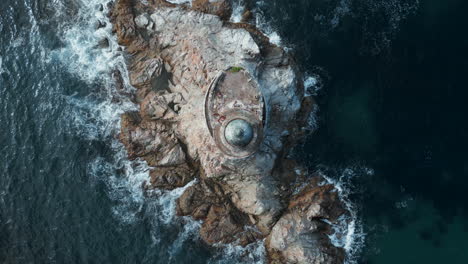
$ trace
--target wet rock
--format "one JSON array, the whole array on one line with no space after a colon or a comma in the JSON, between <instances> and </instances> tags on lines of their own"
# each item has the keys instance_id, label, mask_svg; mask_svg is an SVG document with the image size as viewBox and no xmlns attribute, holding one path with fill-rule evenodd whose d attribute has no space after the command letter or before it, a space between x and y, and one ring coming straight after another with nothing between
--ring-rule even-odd
<instances>
[{"instance_id":1,"label":"wet rock","mask_svg":"<svg viewBox=\"0 0 468 264\"><path fill-rule=\"evenodd\" d=\"M113 24L113 30L117 35L118 40L120 45L128 46L134 41L137 36L137 33L134 21L133 2L132 0L120 0L115 3L114 9L113 7L110 17ZM112 3L110 3L110 7L112 7Z\"/></svg>"},{"instance_id":2,"label":"wet rock","mask_svg":"<svg viewBox=\"0 0 468 264\"><path fill-rule=\"evenodd\" d=\"M241 22L246 23L248 23L254 19L254 16L252 12L250 11L252 10L245 10L242 15Z\"/></svg>"},{"instance_id":3,"label":"wet rock","mask_svg":"<svg viewBox=\"0 0 468 264\"><path fill-rule=\"evenodd\" d=\"M226 198L220 186L214 183L203 182L188 188L181 197L177 200L177 214L182 216L191 215L195 219L204 221L200 230L200 236L207 244L224 243L231 243L235 241L244 246L257 240L263 237L261 233L253 227L249 217L235 208Z\"/></svg>"},{"instance_id":4,"label":"wet rock","mask_svg":"<svg viewBox=\"0 0 468 264\"><path fill-rule=\"evenodd\" d=\"M110 47L110 44L108 39L106 38L104 38L100 40L99 41L97 46L102 49L105 49Z\"/></svg>"},{"instance_id":5,"label":"wet rock","mask_svg":"<svg viewBox=\"0 0 468 264\"><path fill-rule=\"evenodd\" d=\"M327 236L332 231L329 225L345 213L333 186L311 183L298 195L291 197L295 183L302 180L297 164L288 160L287 155L304 133L304 128L315 102L305 95L301 76L289 55L281 48L274 45L254 26L243 23L231 23L227 21L232 13L229 1L194 0L191 7L170 4L163 0L156 0L144 7L136 1L118 0L113 8L111 19L119 43L125 47L130 83L136 88L135 97L141 110L122 115L120 139L125 146L131 159L142 158L152 167L150 185L155 188L173 189L184 185L196 177L197 183L186 189L177 202L177 214L203 221L199 236L208 244L227 243L248 244L268 236L267 245L270 261L274 263L343 263L343 250L333 246ZM260 83L267 119L255 152L241 158L232 156L221 149L208 128L205 107L205 100L212 84L227 69L243 71L249 76L244 82ZM212 119L223 124L225 116Z\"/></svg>"},{"instance_id":6,"label":"wet rock","mask_svg":"<svg viewBox=\"0 0 468 264\"><path fill-rule=\"evenodd\" d=\"M155 26L154 22L150 21L146 27L147 30L151 32L154 31L155 27Z\"/></svg>"},{"instance_id":7,"label":"wet rock","mask_svg":"<svg viewBox=\"0 0 468 264\"><path fill-rule=\"evenodd\" d=\"M219 17L223 20L229 20L230 17L232 12L232 7L230 3L230 1L224 0L195 0L193 1L192 2L192 8L195 10L206 13L215 15Z\"/></svg>"},{"instance_id":8,"label":"wet rock","mask_svg":"<svg viewBox=\"0 0 468 264\"><path fill-rule=\"evenodd\" d=\"M178 166L162 167L158 167L154 169L150 172L150 179L151 187L156 188L171 190L177 188L183 187L184 186L194 179L196 174L196 170L190 167L186 162Z\"/></svg>"},{"instance_id":9,"label":"wet rock","mask_svg":"<svg viewBox=\"0 0 468 264\"><path fill-rule=\"evenodd\" d=\"M149 165L154 167L159 166L173 166L185 163L185 158L186 156L177 139L168 125L161 122L156 122L142 119L137 112L130 112L122 115L120 139L126 147L130 159L141 158L147 161Z\"/></svg>"},{"instance_id":10,"label":"wet rock","mask_svg":"<svg viewBox=\"0 0 468 264\"><path fill-rule=\"evenodd\" d=\"M269 263L317 263L338 264L344 262L345 254L344 249L333 246L328 236L332 231L329 223L333 223L337 221L339 217L345 214L345 210L333 185L326 185L320 186L311 184L297 195L291 199L287 212L276 223L266 241L266 246L270 256Z\"/></svg>"},{"instance_id":11,"label":"wet rock","mask_svg":"<svg viewBox=\"0 0 468 264\"><path fill-rule=\"evenodd\" d=\"M200 220L205 219L212 205L221 205L224 201L222 191L216 186L213 187L209 186L207 182L201 182L190 187L186 189L186 190L178 200L176 209L177 215L181 216L185 216L189 215L193 216L196 220Z\"/></svg>"},{"instance_id":12,"label":"wet rock","mask_svg":"<svg viewBox=\"0 0 468 264\"><path fill-rule=\"evenodd\" d=\"M96 9L100 12L103 12L104 10L104 6L102 4L98 4L100 5L97 5Z\"/></svg>"},{"instance_id":13,"label":"wet rock","mask_svg":"<svg viewBox=\"0 0 468 264\"><path fill-rule=\"evenodd\" d=\"M105 28L107 25L107 23L103 21L98 20L95 25L95 28L96 30L101 28Z\"/></svg>"},{"instance_id":14,"label":"wet rock","mask_svg":"<svg viewBox=\"0 0 468 264\"><path fill-rule=\"evenodd\" d=\"M331 222L335 222L338 218L346 213L343 205L338 196L338 192L333 185L329 184L321 186L315 186L311 184L306 187L297 195L291 199L288 208L291 210L299 209L306 217L311 219L314 218L326 219Z\"/></svg>"}]
</instances>

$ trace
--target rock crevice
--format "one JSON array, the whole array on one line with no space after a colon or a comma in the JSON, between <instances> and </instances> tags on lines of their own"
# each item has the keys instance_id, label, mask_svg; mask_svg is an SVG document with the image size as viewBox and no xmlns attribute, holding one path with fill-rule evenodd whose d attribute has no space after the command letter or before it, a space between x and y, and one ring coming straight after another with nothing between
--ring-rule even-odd
<instances>
[{"instance_id":1,"label":"rock crevice","mask_svg":"<svg viewBox=\"0 0 468 264\"><path fill-rule=\"evenodd\" d=\"M143 158L152 168L147 188L173 189L184 185L196 178L197 183L187 188L177 202L177 215L190 216L203 222L200 232L202 238L207 244L230 243L249 244L265 237L270 263L344 263L344 250L332 245L328 236L332 230L330 224L346 213L333 186L311 183L298 194L292 195L297 182L304 176L296 162L287 159L287 155L304 134L306 122L314 104L313 98L305 95L301 76L291 57L280 47L273 45L255 26L244 23L232 23L228 21L232 11L228 0L194 0L191 6L171 4L163 0L148 1L147 5L131 0L117 0L110 15L119 44L125 47L130 82L136 89L134 97L141 109L137 112L125 113L122 117L120 139L126 147L130 159ZM228 71L235 78L237 71L261 93L264 105L264 115L260 115L262 127L261 138L255 152L244 157L235 157L223 151L208 128L207 122L214 120L224 126L225 116L219 116L215 109L213 118L206 120L205 100L212 84L222 71ZM241 111L242 105L236 101L233 106L236 111ZM240 89L232 87L234 93Z\"/></svg>"}]
</instances>

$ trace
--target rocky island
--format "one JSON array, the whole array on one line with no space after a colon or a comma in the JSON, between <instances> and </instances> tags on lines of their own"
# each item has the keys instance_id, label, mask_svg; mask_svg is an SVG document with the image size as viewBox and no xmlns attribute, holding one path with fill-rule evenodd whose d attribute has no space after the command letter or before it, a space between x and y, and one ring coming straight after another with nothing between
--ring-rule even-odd
<instances>
[{"instance_id":1,"label":"rocky island","mask_svg":"<svg viewBox=\"0 0 468 264\"><path fill-rule=\"evenodd\" d=\"M311 96L306 96L303 79L292 58L282 48L272 44L256 27L248 23L251 13L247 11L241 23L230 23L231 7L227 0L194 0L191 4L179 5L162 0L118 0L113 4L110 16L119 44L125 47L126 61L130 83L136 90L133 99L140 107L140 111L126 113L122 116L120 139L126 148L130 159L144 159L151 168L150 180L144 188L174 189L195 181L177 201L177 214L203 221L200 231L200 238L209 245L235 243L243 246L264 239L269 263L297 263L336 264L345 262L345 250L333 244L329 236L340 236L332 226L348 214L334 186L319 176L306 176L306 170L288 157L296 143L307 134L307 122L315 103Z\"/></svg>"}]
</instances>

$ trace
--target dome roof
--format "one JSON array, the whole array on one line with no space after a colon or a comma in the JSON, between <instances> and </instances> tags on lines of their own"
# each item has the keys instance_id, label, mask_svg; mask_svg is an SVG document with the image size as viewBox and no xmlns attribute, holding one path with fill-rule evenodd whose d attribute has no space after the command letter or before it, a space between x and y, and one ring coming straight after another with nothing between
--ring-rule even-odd
<instances>
[{"instance_id":1,"label":"dome roof","mask_svg":"<svg viewBox=\"0 0 468 264\"><path fill-rule=\"evenodd\" d=\"M252 140L254 135L253 126L246 121L242 119L235 119L230 122L226 127L224 132L226 140L229 144L240 147L244 147L248 145Z\"/></svg>"}]
</instances>

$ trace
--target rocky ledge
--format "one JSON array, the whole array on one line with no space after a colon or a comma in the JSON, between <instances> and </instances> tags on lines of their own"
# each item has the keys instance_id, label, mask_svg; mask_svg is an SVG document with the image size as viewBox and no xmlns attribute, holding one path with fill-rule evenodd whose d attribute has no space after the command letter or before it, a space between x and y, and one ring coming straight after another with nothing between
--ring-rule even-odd
<instances>
[{"instance_id":1,"label":"rocky ledge","mask_svg":"<svg viewBox=\"0 0 468 264\"><path fill-rule=\"evenodd\" d=\"M161 0L138 1L134 0L118 0L113 5L110 17L120 45L124 45L130 82L136 89L133 100L140 105L140 111L126 113L122 117L120 138L127 150L130 159L144 159L152 169L150 173L151 179L145 188L175 189L197 179L177 201L177 214L203 221L199 236L208 244L236 243L245 245L265 238L269 263L344 263L345 251L333 245L329 237L334 232L332 226L347 213L334 187L319 177L305 177L303 168L287 157L293 147L306 132L307 121L314 105L313 97L305 96L302 78L291 57L280 47L274 45L258 30L248 23L230 23L231 7L227 0L195 0L189 5L177 5ZM221 133L224 129L235 129L229 133L232 137L249 135L244 146L226 143ZM251 123L253 128L243 122L241 127L225 128L231 114L239 116Z\"/></svg>"}]
</instances>

